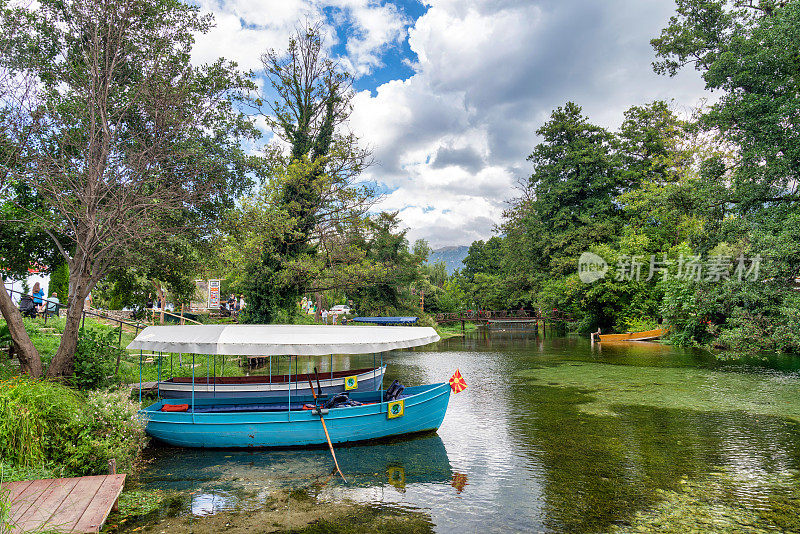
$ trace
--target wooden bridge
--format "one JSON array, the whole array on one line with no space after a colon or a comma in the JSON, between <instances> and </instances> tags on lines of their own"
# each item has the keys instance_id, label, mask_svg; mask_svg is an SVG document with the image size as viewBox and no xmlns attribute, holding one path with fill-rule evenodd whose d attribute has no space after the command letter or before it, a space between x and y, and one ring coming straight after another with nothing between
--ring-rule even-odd
<instances>
[{"instance_id":1,"label":"wooden bridge","mask_svg":"<svg viewBox=\"0 0 800 534\"><path fill-rule=\"evenodd\" d=\"M543 334L548 327L552 328L557 323L573 322L572 316L556 309L546 314L536 310L474 310L453 313L440 313L435 315L434 319L438 324L455 323L460 322L463 330L466 322L472 322L478 325L487 327L514 328L527 328L536 329L538 334L540 324Z\"/></svg>"},{"instance_id":2,"label":"wooden bridge","mask_svg":"<svg viewBox=\"0 0 800 534\"><path fill-rule=\"evenodd\" d=\"M437 313L434 318L437 323L466 322L485 323L491 321L495 321L499 322L506 321L548 322L552 323L557 322L574 322L569 314L556 310L546 313L542 313L535 310L474 310L453 313Z\"/></svg>"}]
</instances>

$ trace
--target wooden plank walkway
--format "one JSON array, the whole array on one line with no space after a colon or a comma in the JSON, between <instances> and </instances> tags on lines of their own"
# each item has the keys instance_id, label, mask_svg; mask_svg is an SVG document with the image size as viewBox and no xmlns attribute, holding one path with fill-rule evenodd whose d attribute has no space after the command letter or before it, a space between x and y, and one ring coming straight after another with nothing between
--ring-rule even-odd
<instances>
[{"instance_id":1,"label":"wooden plank walkway","mask_svg":"<svg viewBox=\"0 0 800 534\"><path fill-rule=\"evenodd\" d=\"M10 505L10 514L8 522L12 532L22 532L46 530L71 533L98 533L118 499L124 485L126 474L115 474L72 478L48 479L3 483L0 487Z\"/></svg>"}]
</instances>

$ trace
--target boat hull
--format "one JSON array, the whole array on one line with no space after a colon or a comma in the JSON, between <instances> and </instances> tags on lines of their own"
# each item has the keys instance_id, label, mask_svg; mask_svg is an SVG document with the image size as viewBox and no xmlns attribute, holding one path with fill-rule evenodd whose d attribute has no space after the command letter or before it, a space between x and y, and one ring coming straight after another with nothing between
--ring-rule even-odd
<instances>
[{"instance_id":1,"label":"boat hull","mask_svg":"<svg viewBox=\"0 0 800 534\"><path fill-rule=\"evenodd\" d=\"M287 397L290 386L292 395L312 395L307 377L299 381L287 382L269 382L223 383L230 378L205 381L206 377L202 377L202 382L195 381L194 388L195 399L216 398L282 398ZM347 376L357 376L357 388L349 391L376 391L380 386L387 367L386 366L362 372L347 373ZM164 398L177 399L192 399L192 382L161 381L158 386L160 396ZM340 372L333 378L324 378L325 374L319 375L319 384L323 394L330 395L345 391L345 374ZM317 380L313 377L312 382L317 390Z\"/></svg>"},{"instance_id":2,"label":"boat hull","mask_svg":"<svg viewBox=\"0 0 800 534\"><path fill-rule=\"evenodd\" d=\"M633 332L622 334L603 334L599 335L599 341L604 342L631 341L642 341L660 338L667 333L668 329L656 329L652 330L639 332Z\"/></svg>"},{"instance_id":3,"label":"boat hull","mask_svg":"<svg viewBox=\"0 0 800 534\"><path fill-rule=\"evenodd\" d=\"M173 446L216 448L313 446L327 443L319 415L315 415L311 410L196 413L190 408L190 412L161 412L161 406L175 402L163 399L140 412L146 419L146 432L153 437ZM390 419L387 414L389 403L379 401L381 392L357 392L350 395L352 399L371 404L330 409L324 416L331 442L340 443L364 441L434 430L441 425L449 402L450 388L447 383L405 388L404 415ZM202 399L195 402L198 410L208 407L242 406L242 399ZM293 398L291 403L313 402L313 396Z\"/></svg>"}]
</instances>

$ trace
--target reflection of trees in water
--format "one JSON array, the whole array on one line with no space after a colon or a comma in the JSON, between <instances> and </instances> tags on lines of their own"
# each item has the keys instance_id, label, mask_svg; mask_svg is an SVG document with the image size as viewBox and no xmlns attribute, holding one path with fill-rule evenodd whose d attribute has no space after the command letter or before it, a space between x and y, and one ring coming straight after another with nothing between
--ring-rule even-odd
<instances>
[{"instance_id":1,"label":"reflection of trees in water","mask_svg":"<svg viewBox=\"0 0 800 534\"><path fill-rule=\"evenodd\" d=\"M332 463L328 449L254 450L218 450L159 447L153 449L151 462L140 478L146 486L177 491L194 491L200 482L232 492L234 488L264 484L289 487L326 479L331 472ZM452 478L452 471L444 444L438 435L429 433L408 438L357 445L335 447L338 461L351 486L380 486L392 482L388 475L402 473L403 484L436 482L449 483Z\"/></svg>"},{"instance_id":2,"label":"reflection of trees in water","mask_svg":"<svg viewBox=\"0 0 800 534\"><path fill-rule=\"evenodd\" d=\"M581 412L578 405L592 400L591 395L576 388L529 386L515 389L511 395L517 405L531 407L511 419L512 436L541 469L546 526L559 531L582 532L607 530L611 524L626 521L638 510L653 504L659 499L656 489L676 490L683 477L698 478L721 469L758 474L794 469L800 466L799 434L782 419L736 412L714 413L632 406L619 407L616 416L597 416ZM744 489L743 497L763 498Z\"/></svg>"},{"instance_id":3,"label":"reflection of trees in water","mask_svg":"<svg viewBox=\"0 0 800 534\"><path fill-rule=\"evenodd\" d=\"M387 486L403 494L409 485L431 483L451 484L453 474L444 444L437 434L426 434L409 438L359 445L337 447L337 458L350 483L343 486L331 474L332 463L328 449L259 450L217 450L156 447L151 450L152 459L140 478L142 489L161 489L174 496L159 514L160 518L177 515L210 516L241 509L245 514L257 514L276 509L291 510L297 514L317 514L308 521L324 521L339 514L345 514L336 524L324 525L335 530L341 524L383 527L388 521L407 526L414 532L433 532L433 523L428 513L381 505L368 504L354 505L338 498L339 492L330 489L346 489L345 498L352 491L379 491Z\"/></svg>"}]
</instances>

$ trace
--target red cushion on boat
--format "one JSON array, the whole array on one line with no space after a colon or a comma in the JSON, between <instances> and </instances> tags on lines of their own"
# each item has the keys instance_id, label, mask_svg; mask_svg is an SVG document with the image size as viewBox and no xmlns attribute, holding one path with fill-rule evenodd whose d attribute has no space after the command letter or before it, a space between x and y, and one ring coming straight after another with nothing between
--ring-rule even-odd
<instances>
[{"instance_id":1,"label":"red cushion on boat","mask_svg":"<svg viewBox=\"0 0 800 534\"><path fill-rule=\"evenodd\" d=\"M161 409L161 411L168 412L184 412L188 411L189 404L164 404Z\"/></svg>"},{"instance_id":2,"label":"red cushion on boat","mask_svg":"<svg viewBox=\"0 0 800 534\"><path fill-rule=\"evenodd\" d=\"M316 406L312 404L304 404L303 406L303 410L312 410L316 408Z\"/></svg>"}]
</instances>

